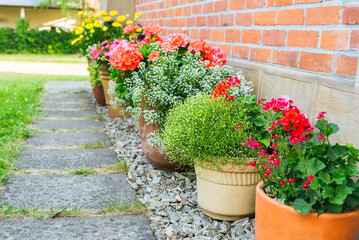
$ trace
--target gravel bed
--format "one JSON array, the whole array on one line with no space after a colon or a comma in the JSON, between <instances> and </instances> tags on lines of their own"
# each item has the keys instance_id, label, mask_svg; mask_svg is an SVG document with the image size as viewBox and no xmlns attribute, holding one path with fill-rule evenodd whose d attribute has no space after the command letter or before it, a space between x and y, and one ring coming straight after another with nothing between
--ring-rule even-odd
<instances>
[{"instance_id":1,"label":"gravel bed","mask_svg":"<svg viewBox=\"0 0 359 240\"><path fill-rule=\"evenodd\" d=\"M233 222L215 220L205 215L197 204L197 189L195 176L191 176L187 177L180 173L176 172L168 172L154 169L147 161L141 149L141 143L139 132L135 126L135 119L131 118L123 119L112 119L108 117L106 107L97 106L97 111L103 118L105 132L109 137L113 145L118 158L125 160L129 167L127 179L131 186L136 192L139 200L148 207L150 226L154 234L157 239L197 239L201 240L220 239L231 239L250 240L255 239L254 232L254 226L255 222L254 218L247 218Z\"/></svg>"}]
</instances>

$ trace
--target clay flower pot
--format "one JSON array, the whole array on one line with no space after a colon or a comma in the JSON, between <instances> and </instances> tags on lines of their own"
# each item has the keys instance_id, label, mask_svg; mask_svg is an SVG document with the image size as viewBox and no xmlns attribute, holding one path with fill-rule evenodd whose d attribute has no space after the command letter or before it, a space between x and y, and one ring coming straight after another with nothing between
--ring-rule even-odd
<instances>
[{"instance_id":1,"label":"clay flower pot","mask_svg":"<svg viewBox=\"0 0 359 240\"><path fill-rule=\"evenodd\" d=\"M262 182L257 185L256 192L256 214L255 235L256 240L279 239L302 240L307 239L314 240L355 240L359 230L359 208L351 212L338 214L330 213L325 213L317 217L317 213L312 212L306 215L301 215L297 212L292 207L282 204L268 196L261 188Z\"/></svg>"},{"instance_id":2,"label":"clay flower pot","mask_svg":"<svg viewBox=\"0 0 359 240\"><path fill-rule=\"evenodd\" d=\"M198 204L206 215L216 219L230 221L234 221L254 214L255 208L255 196L256 186L260 179L256 169L248 165L247 161L241 165L229 164L222 166L220 170L215 168L211 164L195 163L195 170L197 178L197 184Z\"/></svg>"},{"instance_id":3,"label":"clay flower pot","mask_svg":"<svg viewBox=\"0 0 359 240\"><path fill-rule=\"evenodd\" d=\"M99 105L106 105L106 101L103 87L101 86L92 86L92 89L94 97Z\"/></svg>"},{"instance_id":4,"label":"clay flower pot","mask_svg":"<svg viewBox=\"0 0 359 240\"><path fill-rule=\"evenodd\" d=\"M159 126L154 124L147 124L143 116L141 116L139 120L140 135L141 137L142 149L147 159L155 168L168 171L173 171L177 169L179 165L177 163L171 162L165 152L158 146L152 146L149 141L150 135L150 133L157 131L159 128Z\"/></svg>"},{"instance_id":5,"label":"clay flower pot","mask_svg":"<svg viewBox=\"0 0 359 240\"><path fill-rule=\"evenodd\" d=\"M108 69L110 67L105 63L101 63L99 69L101 77L103 87L106 101L110 118L122 118L124 117L122 113L121 114L122 108L116 108L110 105L110 101L112 101L112 98L108 92L110 79L110 73Z\"/></svg>"}]
</instances>

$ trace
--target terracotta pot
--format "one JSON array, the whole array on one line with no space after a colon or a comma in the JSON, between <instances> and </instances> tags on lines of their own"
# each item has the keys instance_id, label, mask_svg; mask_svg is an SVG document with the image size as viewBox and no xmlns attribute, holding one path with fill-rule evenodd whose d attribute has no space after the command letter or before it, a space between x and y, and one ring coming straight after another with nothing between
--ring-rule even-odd
<instances>
[{"instance_id":1,"label":"terracotta pot","mask_svg":"<svg viewBox=\"0 0 359 240\"><path fill-rule=\"evenodd\" d=\"M211 164L195 163L195 169L197 177L197 184L198 204L206 215L216 219L230 221L234 221L254 214L255 210L255 192L256 186L260 179L256 169L250 166L246 162L241 165L229 164L222 166L220 170L213 167Z\"/></svg>"},{"instance_id":2,"label":"terracotta pot","mask_svg":"<svg viewBox=\"0 0 359 240\"><path fill-rule=\"evenodd\" d=\"M147 159L155 168L168 171L173 171L180 166L177 163L171 162L165 152L158 146L153 146L149 143L150 133L157 131L159 128L159 126L154 124L147 124L143 116L141 116L139 120L140 133L142 146L142 149Z\"/></svg>"},{"instance_id":3,"label":"terracotta pot","mask_svg":"<svg viewBox=\"0 0 359 240\"><path fill-rule=\"evenodd\" d=\"M102 86L93 86L92 88L93 94L96 100L99 105L106 105L106 101L104 93L104 90Z\"/></svg>"},{"instance_id":4,"label":"terracotta pot","mask_svg":"<svg viewBox=\"0 0 359 240\"><path fill-rule=\"evenodd\" d=\"M110 103L113 100L108 92L110 79L110 73L108 69L110 67L105 63L101 63L99 69L103 87L106 101L110 118L122 118L124 117L122 113L121 115L122 108L116 108L111 106Z\"/></svg>"},{"instance_id":5,"label":"terracotta pot","mask_svg":"<svg viewBox=\"0 0 359 240\"><path fill-rule=\"evenodd\" d=\"M263 184L262 182L257 185L256 192L256 203L255 236L256 240L278 239L303 240L356 240L359 229L359 208L352 212L336 214L332 213L325 213L317 217L317 213L310 213L306 215L301 215L297 212L292 207L282 204L271 198L260 188Z\"/></svg>"}]
</instances>

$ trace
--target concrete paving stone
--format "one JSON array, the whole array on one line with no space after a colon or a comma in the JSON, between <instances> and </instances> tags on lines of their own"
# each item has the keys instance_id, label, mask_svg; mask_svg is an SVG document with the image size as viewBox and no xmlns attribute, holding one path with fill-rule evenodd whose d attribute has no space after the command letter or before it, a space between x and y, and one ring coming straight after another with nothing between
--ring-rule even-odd
<instances>
[{"instance_id":1,"label":"concrete paving stone","mask_svg":"<svg viewBox=\"0 0 359 240\"><path fill-rule=\"evenodd\" d=\"M126 240L153 240L155 239L144 215L137 215L133 216L100 216L90 217L70 218L38 219L12 219L0 220L0 239L17 240L65 240L63 239L70 240L113 240L117 239Z\"/></svg>"},{"instance_id":2,"label":"concrete paving stone","mask_svg":"<svg viewBox=\"0 0 359 240\"><path fill-rule=\"evenodd\" d=\"M92 117L96 117L99 115L93 110L70 110L44 110L40 113L40 117L48 117L71 118L81 118Z\"/></svg>"},{"instance_id":3,"label":"concrete paving stone","mask_svg":"<svg viewBox=\"0 0 359 240\"><path fill-rule=\"evenodd\" d=\"M115 152L111 149L65 149L67 150L59 149L28 149L20 152L19 159L15 166L17 168L21 170L58 170L77 169L88 168L86 169L100 168L111 164L117 160Z\"/></svg>"},{"instance_id":4,"label":"concrete paving stone","mask_svg":"<svg viewBox=\"0 0 359 240\"><path fill-rule=\"evenodd\" d=\"M52 82L48 82L45 87L48 94L53 93L60 93L65 91L68 92L80 92L86 90L88 93L90 90L90 83L87 81L50 81Z\"/></svg>"},{"instance_id":5,"label":"concrete paving stone","mask_svg":"<svg viewBox=\"0 0 359 240\"><path fill-rule=\"evenodd\" d=\"M41 104L39 108L43 110L65 110L69 109L84 110L94 110L95 108L93 104L66 104L48 103L43 103L45 104Z\"/></svg>"},{"instance_id":6,"label":"concrete paving stone","mask_svg":"<svg viewBox=\"0 0 359 240\"><path fill-rule=\"evenodd\" d=\"M87 130L91 131L96 130L98 131L103 129L103 125L101 121L89 120L37 120L35 121L36 129L41 130L54 130L52 129L59 130Z\"/></svg>"},{"instance_id":7,"label":"concrete paving stone","mask_svg":"<svg viewBox=\"0 0 359 240\"><path fill-rule=\"evenodd\" d=\"M75 104L73 103L80 104L92 104L92 103L90 98L57 98L49 96L42 99L42 103L68 103Z\"/></svg>"},{"instance_id":8,"label":"concrete paving stone","mask_svg":"<svg viewBox=\"0 0 359 240\"><path fill-rule=\"evenodd\" d=\"M105 133L97 132L67 132L65 133L55 132L53 133L36 133L30 138L25 141L25 146L30 147L50 147L55 146L69 147L102 142L109 146L110 146L110 141Z\"/></svg>"},{"instance_id":9,"label":"concrete paving stone","mask_svg":"<svg viewBox=\"0 0 359 240\"><path fill-rule=\"evenodd\" d=\"M63 207L67 208L80 207L84 209L104 209L114 201L133 201L135 194L128 182L125 174L118 174L80 175L71 174L69 175L10 175L4 189L0 191L0 202L6 205L11 205L16 208L21 208L26 206L30 208L39 206L42 208L59 208Z\"/></svg>"},{"instance_id":10,"label":"concrete paving stone","mask_svg":"<svg viewBox=\"0 0 359 240\"><path fill-rule=\"evenodd\" d=\"M87 98L91 97L92 93L93 92L89 93L90 92L86 93L81 93L67 92L69 93L65 92L67 93L50 93L51 97L58 98ZM49 96L49 94L46 95Z\"/></svg>"}]
</instances>

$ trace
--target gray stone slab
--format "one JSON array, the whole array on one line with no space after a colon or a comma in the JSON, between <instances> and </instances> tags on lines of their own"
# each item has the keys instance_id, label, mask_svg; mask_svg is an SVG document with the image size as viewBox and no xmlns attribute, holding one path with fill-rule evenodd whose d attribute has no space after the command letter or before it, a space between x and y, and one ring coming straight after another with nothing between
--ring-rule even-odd
<instances>
[{"instance_id":1,"label":"gray stone slab","mask_svg":"<svg viewBox=\"0 0 359 240\"><path fill-rule=\"evenodd\" d=\"M91 104L91 99L89 98L57 98L49 96L42 99L43 104L44 103L60 103L65 104L63 103L80 104Z\"/></svg>"},{"instance_id":2,"label":"gray stone slab","mask_svg":"<svg viewBox=\"0 0 359 240\"><path fill-rule=\"evenodd\" d=\"M56 98L87 98L91 97L92 93L93 92L89 93L90 92L84 93L77 93L71 92L67 93L68 92L64 93L55 93L47 94L47 96L50 96Z\"/></svg>"},{"instance_id":3,"label":"gray stone slab","mask_svg":"<svg viewBox=\"0 0 359 240\"><path fill-rule=\"evenodd\" d=\"M117 239L126 240L153 240L155 239L144 215L138 215L134 216L107 216L89 217L73 218L37 219L14 219L0 220L0 239L17 240L90 240L113 240Z\"/></svg>"},{"instance_id":4,"label":"gray stone slab","mask_svg":"<svg viewBox=\"0 0 359 240\"><path fill-rule=\"evenodd\" d=\"M99 168L113 163L117 158L115 152L111 149L43 149L28 149L20 152L19 159L20 160L16 163L15 167L21 170L57 170L76 169L89 168L87 169Z\"/></svg>"},{"instance_id":5,"label":"gray stone slab","mask_svg":"<svg viewBox=\"0 0 359 240\"><path fill-rule=\"evenodd\" d=\"M10 175L4 189L0 191L0 202L18 208L26 207L56 208L64 207L69 208L76 207L81 207L84 209L101 209L105 208L113 201L119 200L130 201L136 196L126 179L126 175L122 174L112 174L90 175L84 176L71 174L69 175Z\"/></svg>"},{"instance_id":6,"label":"gray stone slab","mask_svg":"<svg viewBox=\"0 0 359 240\"><path fill-rule=\"evenodd\" d=\"M96 112L93 110L70 110L72 111L66 110L45 110L41 112L40 117L55 117L64 118L79 118L96 117L98 116Z\"/></svg>"},{"instance_id":7,"label":"gray stone slab","mask_svg":"<svg viewBox=\"0 0 359 240\"><path fill-rule=\"evenodd\" d=\"M80 92L85 90L89 92L90 88L90 83L87 81L50 81L52 82L48 82L45 87L48 93L60 93L65 91L68 92Z\"/></svg>"},{"instance_id":8,"label":"gray stone slab","mask_svg":"<svg viewBox=\"0 0 359 240\"><path fill-rule=\"evenodd\" d=\"M102 130L103 126L102 122L93 120L36 120L35 123L37 129L42 130L54 130L52 129L59 130L87 130L91 131L96 130Z\"/></svg>"},{"instance_id":9,"label":"gray stone slab","mask_svg":"<svg viewBox=\"0 0 359 240\"><path fill-rule=\"evenodd\" d=\"M57 133L36 133L30 138L25 141L25 146L30 147L44 147L61 146L66 147L77 146L87 144L102 142L107 144L107 146L110 146L110 141L105 133L95 132L78 132L80 133L73 132L61 133L55 132Z\"/></svg>"},{"instance_id":10,"label":"gray stone slab","mask_svg":"<svg viewBox=\"0 0 359 240\"><path fill-rule=\"evenodd\" d=\"M45 104L41 104L39 108L43 110L65 110L69 109L84 110L94 110L95 108L93 104L66 104L48 103L43 103Z\"/></svg>"}]
</instances>

